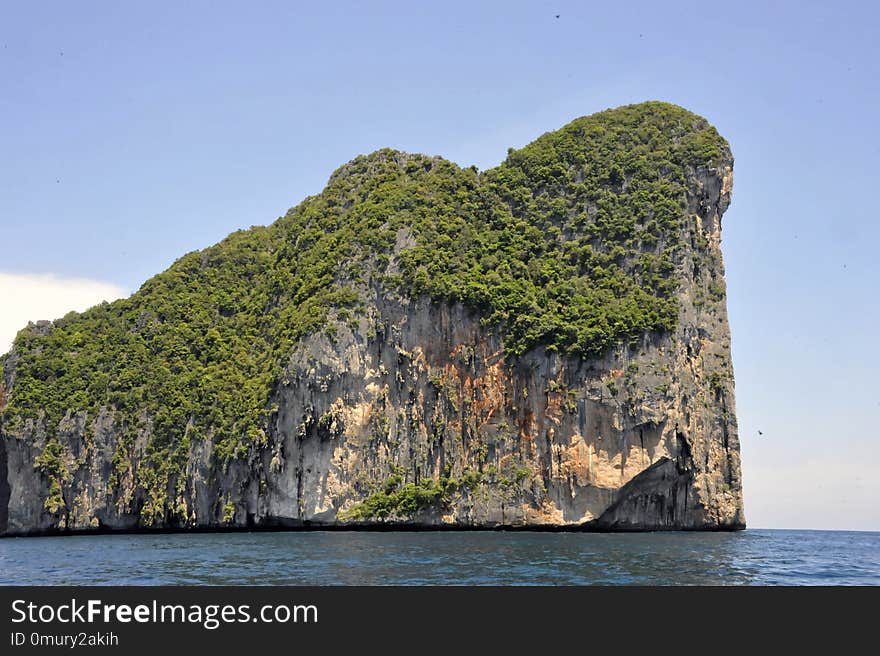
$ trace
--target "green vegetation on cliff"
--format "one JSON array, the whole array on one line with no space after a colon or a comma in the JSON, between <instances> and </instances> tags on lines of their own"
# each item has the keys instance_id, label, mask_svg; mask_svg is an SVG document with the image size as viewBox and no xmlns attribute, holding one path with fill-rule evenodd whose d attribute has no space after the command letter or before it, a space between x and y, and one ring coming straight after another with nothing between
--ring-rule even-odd
<instances>
[{"instance_id":1,"label":"green vegetation on cliff","mask_svg":"<svg viewBox=\"0 0 880 656\"><path fill-rule=\"evenodd\" d=\"M482 173L436 158L384 150L355 159L335 172L322 194L308 198L270 226L236 232L212 248L185 255L168 270L147 281L134 296L59 319L49 330L31 329L20 331L7 364L14 382L1 418L4 433L22 429L28 421L41 422L49 440L36 465L48 479L51 493L46 507L53 512L63 510L62 484L69 473L57 438L62 420L84 412L88 428L104 409L120 435L111 481L121 490L124 477L135 476L142 520L147 524L184 514L175 502L192 445L210 438L220 464L245 456L252 445L264 443L271 415L270 398L296 341L321 329L332 333L331 309L340 317L357 315L366 290L378 288L465 304L479 311L487 325L501 329L508 354L516 356L538 346L587 357L651 331L672 330L677 318L674 272L683 231L688 170L721 165L731 157L726 143L706 121L674 105L652 102L615 109L579 119L519 150L511 150L502 165ZM135 472L130 466L138 435L148 435L145 456ZM416 507L444 486L439 483L411 491ZM396 507L399 490L387 492L382 504Z\"/></svg>"},{"instance_id":2,"label":"green vegetation on cliff","mask_svg":"<svg viewBox=\"0 0 880 656\"><path fill-rule=\"evenodd\" d=\"M517 151L511 150L505 162L481 176L476 192L445 212L414 224L419 243L401 257L407 289L460 301L483 310L488 323L503 326L507 352L519 355L540 344L575 354L596 356L620 340L639 337L648 330L671 330L676 323L675 280L671 278L680 237L688 167L717 166L729 151L718 133L704 121L674 106L647 102L581 118Z\"/></svg>"},{"instance_id":3,"label":"green vegetation on cliff","mask_svg":"<svg viewBox=\"0 0 880 656\"><path fill-rule=\"evenodd\" d=\"M404 483L403 477L399 474L393 475L361 503L339 513L339 519L343 521L353 520L360 521L410 518L418 512L430 509L440 510L456 492L473 489L481 483L482 476L479 472L467 471L458 479L443 474L438 480L425 479L417 483L413 482Z\"/></svg>"}]
</instances>

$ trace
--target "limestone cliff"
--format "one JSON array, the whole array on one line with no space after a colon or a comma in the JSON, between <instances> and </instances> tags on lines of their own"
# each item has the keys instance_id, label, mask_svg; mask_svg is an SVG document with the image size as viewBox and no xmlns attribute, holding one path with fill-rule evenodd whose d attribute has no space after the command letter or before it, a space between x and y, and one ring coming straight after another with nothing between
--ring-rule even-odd
<instances>
[{"instance_id":1,"label":"limestone cliff","mask_svg":"<svg viewBox=\"0 0 880 656\"><path fill-rule=\"evenodd\" d=\"M669 104L645 103L585 117L509 156L499 168L481 173L442 160L385 150L357 159L335 172L323 194L307 200L271 226L237 233L212 249L187 255L128 299L25 328L0 364L0 534L15 535L72 531L298 526L557 527L592 530L733 529L745 527L721 249L721 218L730 201L733 162L727 145L704 120Z\"/></svg>"}]
</instances>

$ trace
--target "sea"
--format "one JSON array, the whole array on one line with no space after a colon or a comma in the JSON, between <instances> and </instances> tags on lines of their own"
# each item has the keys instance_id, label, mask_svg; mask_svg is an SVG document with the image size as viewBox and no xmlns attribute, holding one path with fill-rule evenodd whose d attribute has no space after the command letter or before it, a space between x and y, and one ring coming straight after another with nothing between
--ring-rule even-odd
<instances>
[{"instance_id":1,"label":"sea","mask_svg":"<svg viewBox=\"0 0 880 656\"><path fill-rule=\"evenodd\" d=\"M880 532L750 529L735 533L673 532L617 534L468 531L408 532L322 531L100 535L0 539L0 585L503 585L880 585Z\"/></svg>"}]
</instances>

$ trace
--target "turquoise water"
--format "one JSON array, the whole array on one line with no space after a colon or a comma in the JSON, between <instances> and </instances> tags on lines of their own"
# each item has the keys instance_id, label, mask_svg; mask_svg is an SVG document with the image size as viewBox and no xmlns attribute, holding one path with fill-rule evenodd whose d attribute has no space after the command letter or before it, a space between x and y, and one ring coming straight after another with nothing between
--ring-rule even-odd
<instances>
[{"instance_id":1,"label":"turquoise water","mask_svg":"<svg viewBox=\"0 0 880 656\"><path fill-rule=\"evenodd\" d=\"M215 585L228 584L307 585L418 585L441 584L503 585L574 585L597 584L651 585L687 584L724 585L880 585L880 532L756 530L733 533L665 533L619 534L492 532L311 532L133 535L0 539L0 584L35 585Z\"/></svg>"}]
</instances>

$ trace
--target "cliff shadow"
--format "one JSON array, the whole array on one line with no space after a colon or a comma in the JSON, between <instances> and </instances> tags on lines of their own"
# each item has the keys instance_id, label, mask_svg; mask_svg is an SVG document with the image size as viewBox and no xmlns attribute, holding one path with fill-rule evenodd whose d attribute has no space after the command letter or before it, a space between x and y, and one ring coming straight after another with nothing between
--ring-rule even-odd
<instances>
[{"instance_id":1,"label":"cliff shadow","mask_svg":"<svg viewBox=\"0 0 880 656\"><path fill-rule=\"evenodd\" d=\"M11 494L11 491L8 480L8 462L5 438L0 435L0 535L6 534L8 526L8 506Z\"/></svg>"}]
</instances>

